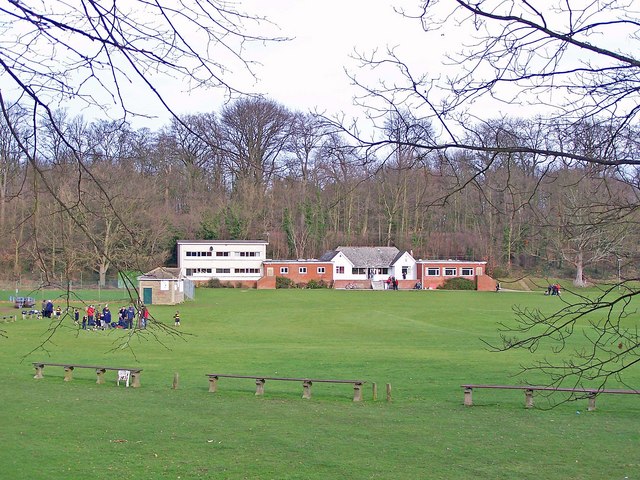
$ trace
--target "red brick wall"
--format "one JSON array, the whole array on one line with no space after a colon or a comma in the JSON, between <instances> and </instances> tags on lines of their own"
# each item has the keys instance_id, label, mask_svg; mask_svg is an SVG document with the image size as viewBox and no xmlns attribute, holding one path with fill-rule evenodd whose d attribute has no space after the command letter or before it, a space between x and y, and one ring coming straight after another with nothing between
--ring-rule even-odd
<instances>
[{"instance_id":1,"label":"red brick wall","mask_svg":"<svg viewBox=\"0 0 640 480\"><path fill-rule=\"evenodd\" d=\"M333 265L329 262L312 262L296 261L288 262L284 261L282 262L270 262L264 264L265 277L258 281L258 288L275 288L276 277L282 277L291 279L295 284L306 284L311 280L320 281L324 281L327 285L331 285L333 281ZM324 267L325 273L317 273L318 267ZM288 269L288 273L284 274L280 272L283 267ZM271 267L273 270L273 276L269 276L268 272ZM306 273L300 273L300 268L306 268Z\"/></svg>"}]
</instances>

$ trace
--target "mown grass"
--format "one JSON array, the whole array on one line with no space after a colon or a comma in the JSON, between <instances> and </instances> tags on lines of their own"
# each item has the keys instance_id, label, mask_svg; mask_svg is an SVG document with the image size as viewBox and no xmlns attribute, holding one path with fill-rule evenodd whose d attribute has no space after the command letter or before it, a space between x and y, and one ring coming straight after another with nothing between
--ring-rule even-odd
<instances>
[{"instance_id":1,"label":"mown grass","mask_svg":"<svg viewBox=\"0 0 640 480\"><path fill-rule=\"evenodd\" d=\"M640 399L633 396L602 396L595 412L586 412L586 401L562 404L554 409L525 409L522 392L479 391L474 394L476 406L465 409L460 383L519 383L518 366L532 360L525 352L490 353L480 339L497 340L497 322L512 322L514 304L552 311L562 300L533 293L451 292L408 292L207 290L198 288L197 300L180 306L183 337L153 336L158 327L132 339L132 350L118 348L127 332L78 331L68 320L44 350L29 353L44 339L47 324L33 319L0 325L8 337L0 340L2 471L1 478L57 478L82 479L177 478L282 479L526 478L537 479L636 478L640 477L639 428ZM206 372L368 380L364 403L353 403L350 385L314 384L312 400L301 400L302 385L286 382L267 382L265 397L254 397L255 385L249 380L220 379L218 393L209 394ZM141 389L116 388L112 372L105 385L96 385L94 372L77 369L73 382L62 382L62 369L48 367L43 380L34 380L31 362L43 360L143 367ZM151 312L156 320L171 326L176 307L152 306ZM385 402L384 384L392 384L393 402ZM379 400L371 399L371 382L378 383ZM175 371L180 375L180 389L170 389ZM626 380L639 385L639 375L632 371ZM532 375L525 380L544 381Z\"/></svg>"}]
</instances>

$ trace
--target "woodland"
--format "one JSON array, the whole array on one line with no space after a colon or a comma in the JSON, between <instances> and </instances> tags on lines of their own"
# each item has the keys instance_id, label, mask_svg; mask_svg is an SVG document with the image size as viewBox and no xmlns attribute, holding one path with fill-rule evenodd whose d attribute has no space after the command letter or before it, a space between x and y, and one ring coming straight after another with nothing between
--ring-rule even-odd
<instances>
[{"instance_id":1,"label":"woodland","mask_svg":"<svg viewBox=\"0 0 640 480\"><path fill-rule=\"evenodd\" d=\"M479 147L531 146L532 152L436 151L412 145L413 140L426 141L435 134L431 124L411 117L408 112L388 114L384 124L387 146L376 150L358 148L321 116L293 111L267 98L244 97L222 107L219 111L182 117L156 131L131 128L127 122L89 121L56 110L56 126L44 121L38 127L37 161L27 162L5 120L0 128L0 244L5 281L46 272L54 278L76 278L93 273L102 284L118 272L111 265L145 271L159 265L175 263L174 250L176 239L266 239L271 258L315 258L338 245L394 245L418 258L449 258L488 261L490 271L497 277L526 273L542 276L571 276L576 284L631 273L637 253L637 176L637 172L561 159L551 160L535 151L558 141L569 151L596 158L612 147L603 126L587 121L553 132L535 118L485 119L467 141ZM29 142L28 112L15 103L7 109L14 131L24 125L24 136ZM634 156L637 136L631 128L614 147L614 154ZM75 212L88 220L81 228L71 217ZM57 141L60 128L68 143ZM79 167L76 154L84 160Z\"/></svg>"}]
</instances>

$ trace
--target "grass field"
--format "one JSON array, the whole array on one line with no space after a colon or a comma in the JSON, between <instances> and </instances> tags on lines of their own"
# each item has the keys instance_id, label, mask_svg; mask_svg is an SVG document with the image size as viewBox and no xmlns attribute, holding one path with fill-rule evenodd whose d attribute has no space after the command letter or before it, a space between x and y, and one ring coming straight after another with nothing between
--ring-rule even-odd
<instances>
[{"instance_id":1,"label":"grass field","mask_svg":"<svg viewBox=\"0 0 640 480\"><path fill-rule=\"evenodd\" d=\"M640 398L625 395L600 397L595 412L586 412L586 400L563 404L553 409L524 409L524 395L518 391L479 391L474 394L475 407L464 407L461 383L499 383L542 382L543 378L513 376L531 357L523 352L489 353L480 339L496 339L497 321L511 321L513 304L551 310L560 305L560 299L536 293L292 290L197 290L197 300L180 306L183 337L170 337L153 328L131 340L132 350L118 348L126 331L79 331L68 320L43 350L32 352L46 337L47 323L41 320L20 320L0 325L7 338L0 338L0 440L0 478L55 479L213 478L218 479L626 479L640 478ZM353 403L350 385L313 384L313 399L303 401L301 384L286 382L267 382L265 397L256 397L252 380L220 379L217 394L209 394L206 372L273 376L366 379L364 403ZM73 382L64 383L62 368L48 367L43 380L34 380L32 361L44 361L143 367L141 389L116 388L114 373L107 373L107 384L97 386L93 370L76 370ZM175 307L151 306L151 315L170 326ZM384 385L392 385L393 401L385 402ZM640 386L640 373L630 372L627 381ZM379 400L371 400L371 382L378 383ZM174 371L180 374L180 389L171 389ZM547 406L543 398L536 398L540 407Z\"/></svg>"}]
</instances>

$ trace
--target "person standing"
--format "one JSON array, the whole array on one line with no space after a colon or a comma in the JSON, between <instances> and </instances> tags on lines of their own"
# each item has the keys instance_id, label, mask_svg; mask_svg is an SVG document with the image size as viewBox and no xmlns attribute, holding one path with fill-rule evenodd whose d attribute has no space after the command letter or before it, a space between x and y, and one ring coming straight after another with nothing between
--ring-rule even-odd
<instances>
[{"instance_id":1,"label":"person standing","mask_svg":"<svg viewBox=\"0 0 640 480\"><path fill-rule=\"evenodd\" d=\"M174 318L175 326L179 326L181 325L180 320L180 316L179 311L176 311Z\"/></svg>"},{"instance_id":2,"label":"person standing","mask_svg":"<svg viewBox=\"0 0 640 480\"><path fill-rule=\"evenodd\" d=\"M79 325L79 312L78 308L75 308L74 311L74 323L75 325Z\"/></svg>"},{"instance_id":3,"label":"person standing","mask_svg":"<svg viewBox=\"0 0 640 480\"><path fill-rule=\"evenodd\" d=\"M95 316L95 308L93 305L89 305L86 310L88 326L90 327L94 327L95 325L94 314Z\"/></svg>"},{"instance_id":4,"label":"person standing","mask_svg":"<svg viewBox=\"0 0 640 480\"><path fill-rule=\"evenodd\" d=\"M149 316L149 311L148 309L144 304L142 308L141 319L141 327L142 329L146 329Z\"/></svg>"},{"instance_id":5,"label":"person standing","mask_svg":"<svg viewBox=\"0 0 640 480\"><path fill-rule=\"evenodd\" d=\"M125 328L132 329L133 329L133 323L135 316L135 310L133 306L134 305L130 305L127 310L126 313L126 319L127 327Z\"/></svg>"},{"instance_id":6,"label":"person standing","mask_svg":"<svg viewBox=\"0 0 640 480\"><path fill-rule=\"evenodd\" d=\"M126 328L126 309L123 305L119 310L118 315L118 326L121 328Z\"/></svg>"},{"instance_id":7,"label":"person standing","mask_svg":"<svg viewBox=\"0 0 640 480\"><path fill-rule=\"evenodd\" d=\"M110 310L106 304L103 310L102 318L105 326L105 328L111 328L112 326L112 319Z\"/></svg>"}]
</instances>

